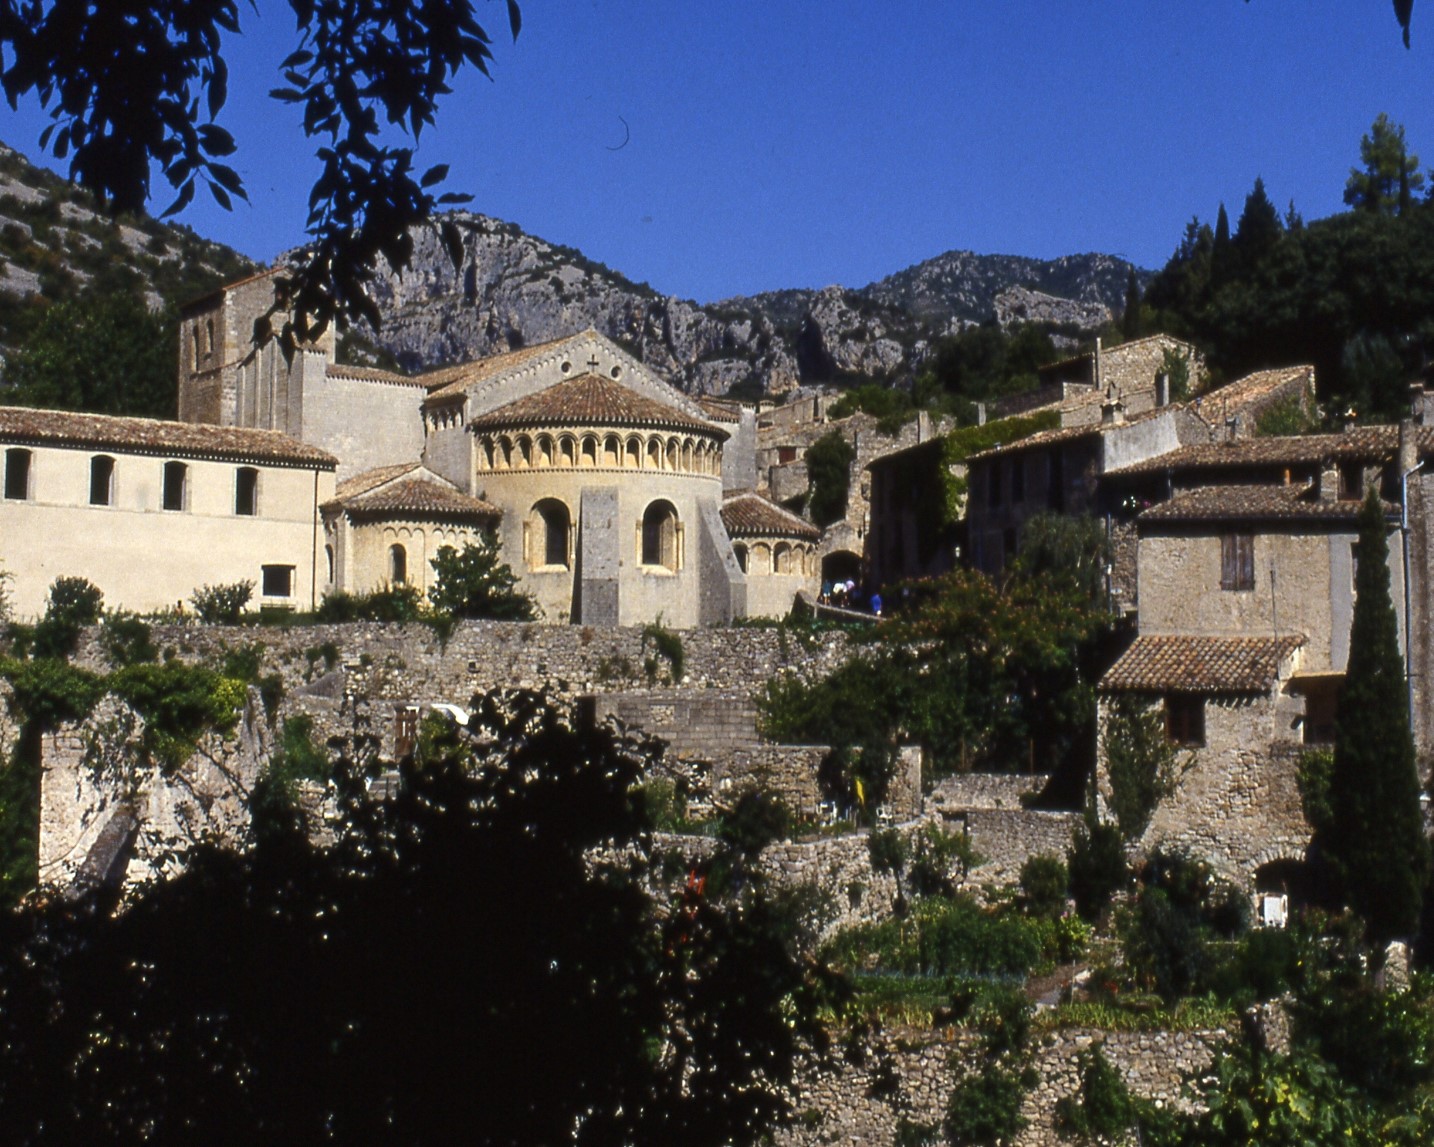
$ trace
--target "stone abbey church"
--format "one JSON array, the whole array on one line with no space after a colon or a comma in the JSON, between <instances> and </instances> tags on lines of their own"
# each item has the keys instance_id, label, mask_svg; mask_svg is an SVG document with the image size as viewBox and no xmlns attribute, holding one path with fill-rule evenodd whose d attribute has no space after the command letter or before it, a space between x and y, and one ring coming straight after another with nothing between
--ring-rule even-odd
<instances>
[{"instance_id":1,"label":"stone abbey church","mask_svg":"<svg viewBox=\"0 0 1434 1147\"><path fill-rule=\"evenodd\" d=\"M507 561L550 622L688 627L788 612L796 595L819 582L816 528L755 493L755 417L735 406L696 403L594 331L413 377L336 363L332 331L286 360L276 343L254 347L251 331L273 300L273 272L265 272L197 300L182 312L177 422L0 407L0 443L5 465L0 500L0 561L18 614L37 615L56 576L82 575L102 588L108 605L139 611L174 609L201 585L253 580L256 605L308 609L332 591L365 592L396 583L427 590L436 551L496 529Z\"/></svg>"}]
</instances>

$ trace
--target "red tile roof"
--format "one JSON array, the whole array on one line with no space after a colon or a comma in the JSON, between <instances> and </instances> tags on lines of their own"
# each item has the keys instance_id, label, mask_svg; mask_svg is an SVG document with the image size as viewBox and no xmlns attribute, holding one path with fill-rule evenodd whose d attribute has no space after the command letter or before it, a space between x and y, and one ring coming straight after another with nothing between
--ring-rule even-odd
<instances>
[{"instance_id":1,"label":"red tile roof","mask_svg":"<svg viewBox=\"0 0 1434 1147\"><path fill-rule=\"evenodd\" d=\"M111 450L125 453L242 461L334 469L338 459L324 451L275 431L85 413L0 406L0 442Z\"/></svg>"},{"instance_id":2,"label":"red tile roof","mask_svg":"<svg viewBox=\"0 0 1434 1147\"><path fill-rule=\"evenodd\" d=\"M1099 687L1104 691L1208 693L1258 693L1267 691L1276 679L1280 664L1306 642L1301 634L1280 637L1140 636L1103 676Z\"/></svg>"},{"instance_id":3,"label":"red tile roof","mask_svg":"<svg viewBox=\"0 0 1434 1147\"><path fill-rule=\"evenodd\" d=\"M1393 458L1398 449L1399 429L1397 425L1372 425L1333 434L1261 437L1225 442L1183 446L1165 454L1112 471L1116 474L1162 473L1168 469L1190 471L1231 467L1308 464L1344 461L1384 462ZM1418 452L1423 456L1434 453L1434 427L1417 427Z\"/></svg>"},{"instance_id":4,"label":"red tile roof","mask_svg":"<svg viewBox=\"0 0 1434 1147\"><path fill-rule=\"evenodd\" d=\"M1139 522L1228 521L1326 520L1351 522L1358 517L1362 503L1357 500L1321 500L1311 485L1271 485L1222 485L1203 487L1177 493L1169 500L1151 507L1139 515ZM1397 513L1397 506L1385 504L1386 513Z\"/></svg>"},{"instance_id":5,"label":"red tile roof","mask_svg":"<svg viewBox=\"0 0 1434 1147\"><path fill-rule=\"evenodd\" d=\"M489 428L552 425L643 427L672 427L698 431L713 437L727 438L729 433L678 408L647 397L614 380L586 372L474 417L469 424L474 428Z\"/></svg>"},{"instance_id":6,"label":"red tile roof","mask_svg":"<svg viewBox=\"0 0 1434 1147\"><path fill-rule=\"evenodd\" d=\"M809 522L756 493L742 492L725 499L721 507L721 519L730 537L759 536L797 538L814 541L820 538L822 532Z\"/></svg>"},{"instance_id":7,"label":"red tile roof","mask_svg":"<svg viewBox=\"0 0 1434 1147\"><path fill-rule=\"evenodd\" d=\"M343 511L353 516L414 515L478 519L486 525L501 517L501 510L487 502L464 493L448 481L415 463L374 469L339 483L335 498L320 507L326 513Z\"/></svg>"}]
</instances>

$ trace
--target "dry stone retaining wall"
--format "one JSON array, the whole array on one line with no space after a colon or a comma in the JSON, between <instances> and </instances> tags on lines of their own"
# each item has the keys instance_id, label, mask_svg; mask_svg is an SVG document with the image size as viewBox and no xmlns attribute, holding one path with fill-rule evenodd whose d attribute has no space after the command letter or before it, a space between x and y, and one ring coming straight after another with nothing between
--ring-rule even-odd
<instances>
[{"instance_id":1,"label":"dry stone retaining wall","mask_svg":"<svg viewBox=\"0 0 1434 1147\"><path fill-rule=\"evenodd\" d=\"M869 1054L862 1065L840 1062L811 1070L800 1080L795 1109L802 1118L776 1138L781 1147L817 1147L824 1144L861 1144L865 1147L888 1147L894 1143L899 1120L940 1126L952 1091L966 1067L976 1065L980 1056L975 1032L894 1031L888 1043L897 1085L894 1093L873 1093L877 1057ZM1136 1094L1163 1104L1179 1102L1182 1078L1209 1064L1212 1045L1224 1036L1223 1031L1110 1033L1071 1028L1032 1037L1042 1042L1033 1060L1041 1082L1027 1095L1021 1111L1029 1126L1015 1138L1013 1147L1064 1147L1072 1141L1060 1137L1054 1122L1055 1103L1079 1089L1077 1054L1100 1040L1106 1056Z\"/></svg>"}]
</instances>

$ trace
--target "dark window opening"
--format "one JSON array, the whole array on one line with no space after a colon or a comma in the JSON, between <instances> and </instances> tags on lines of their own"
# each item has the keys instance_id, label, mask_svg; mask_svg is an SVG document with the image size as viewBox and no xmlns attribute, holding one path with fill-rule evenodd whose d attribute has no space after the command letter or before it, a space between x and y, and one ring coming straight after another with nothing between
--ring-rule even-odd
<instances>
[{"instance_id":1,"label":"dark window opening","mask_svg":"<svg viewBox=\"0 0 1434 1147\"><path fill-rule=\"evenodd\" d=\"M530 524L530 565L556 567L568 567L570 559L570 516L566 505L557 499L545 499L534 506Z\"/></svg>"},{"instance_id":2,"label":"dark window opening","mask_svg":"<svg viewBox=\"0 0 1434 1147\"><path fill-rule=\"evenodd\" d=\"M262 569L262 596L267 597L287 598L292 596L295 567L284 565L264 565Z\"/></svg>"},{"instance_id":3,"label":"dark window opening","mask_svg":"<svg viewBox=\"0 0 1434 1147\"><path fill-rule=\"evenodd\" d=\"M1011 498L1014 503L1023 503L1025 499L1025 458L1017 457L1012 461L1011 476Z\"/></svg>"},{"instance_id":4,"label":"dark window opening","mask_svg":"<svg viewBox=\"0 0 1434 1147\"><path fill-rule=\"evenodd\" d=\"M1001 474L1001 461L995 460L987 467L988 481L988 507L997 508L1001 505L1002 497Z\"/></svg>"},{"instance_id":5,"label":"dark window opening","mask_svg":"<svg viewBox=\"0 0 1434 1147\"><path fill-rule=\"evenodd\" d=\"M235 498L235 515L252 516L257 515L257 491L259 474L257 469L250 467L240 467L236 473Z\"/></svg>"},{"instance_id":6,"label":"dark window opening","mask_svg":"<svg viewBox=\"0 0 1434 1147\"><path fill-rule=\"evenodd\" d=\"M745 574L748 572L748 552L745 546L737 545L733 549L741 572Z\"/></svg>"},{"instance_id":7,"label":"dark window opening","mask_svg":"<svg viewBox=\"0 0 1434 1147\"><path fill-rule=\"evenodd\" d=\"M395 544L390 547L389 554L389 579L391 584L398 586L407 582L407 560L405 548L401 545Z\"/></svg>"},{"instance_id":8,"label":"dark window opening","mask_svg":"<svg viewBox=\"0 0 1434 1147\"><path fill-rule=\"evenodd\" d=\"M187 466L180 462L168 462L164 464L162 498L162 508L167 511L181 511L186 509L187 495Z\"/></svg>"},{"instance_id":9,"label":"dark window opening","mask_svg":"<svg viewBox=\"0 0 1434 1147\"><path fill-rule=\"evenodd\" d=\"M91 505L102 506L113 506L113 485L115 462L113 458L106 456L96 456L91 459L89 501Z\"/></svg>"},{"instance_id":10,"label":"dark window opening","mask_svg":"<svg viewBox=\"0 0 1434 1147\"><path fill-rule=\"evenodd\" d=\"M1350 462L1339 465L1339 499L1349 501L1361 501L1364 495L1364 472L1363 465L1358 462Z\"/></svg>"},{"instance_id":11,"label":"dark window opening","mask_svg":"<svg viewBox=\"0 0 1434 1147\"><path fill-rule=\"evenodd\" d=\"M4 485L4 498L11 500L27 500L30 496L30 488L31 452L23 449L11 449L6 451Z\"/></svg>"},{"instance_id":12,"label":"dark window opening","mask_svg":"<svg viewBox=\"0 0 1434 1147\"><path fill-rule=\"evenodd\" d=\"M652 566L661 566L675 572L678 567L677 516L675 508L668 502L654 502L646 511L643 518L641 532L642 545L641 564Z\"/></svg>"},{"instance_id":13,"label":"dark window opening","mask_svg":"<svg viewBox=\"0 0 1434 1147\"><path fill-rule=\"evenodd\" d=\"M1205 698L1199 695L1185 694L1169 694L1164 700L1167 739L1176 744L1189 747L1199 747L1205 745Z\"/></svg>"},{"instance_id":14,"label":"dark window opening","mask_svg":"<svg viewBox=\"0 0 1434 1147\"><path fill-rule=\"evenodd\" d=\"M1221 589L1229 591L1249 591L1255 589L1253 534L1223 534L1221 541Z\"/></svg>"}]
</instances>

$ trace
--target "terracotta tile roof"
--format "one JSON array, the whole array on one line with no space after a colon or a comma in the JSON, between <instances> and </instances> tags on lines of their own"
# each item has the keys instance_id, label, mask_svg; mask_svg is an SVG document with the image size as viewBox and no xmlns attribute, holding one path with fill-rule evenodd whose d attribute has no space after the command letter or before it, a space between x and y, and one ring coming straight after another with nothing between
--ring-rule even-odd
<instances>
[{"instance_id":1,"label":"terracotta tile roof","mask_svg":"<svg viewBox=\"0 0 1434 1147\"><path fill-rule=\"evenodd\" d=\"M1354 461L1383 462L1392 459L1398 448L1398 425L1377 425L1356 428L1342 433L1333 434L1251 438L1227 442L1190 445L1110 472L1119 475L1162 473L1168 469L1187 471L1244 466L1319 464L1328 461ZM1420 455L1434 454L1434 427L1419 427L1417 431Z\"/></svg>"},{"instance_id":2,"label":"terracotta tile roof","mask_svg":"<svg viewBox=\"0 0 1434 1147\"><path fill-rule=\"evenodd\" d=\"M435 515L445 517L479 518L487 522L501 517L501 510L487 502L464 493L447 480L416 463L371 470L340 483L335 497L320 508L328 514L342 510L353 516L369 516L395 514Z\"/></svg>"},{"instance_id":3,"label":"terracotta tile roof","mask_svg":"<svg viewBox=\"0 0 1434 1147\"><path fill-rule=\"evenodd\" d=\"M1139 515L1140 523L1158 522L1236 520L1257 521L1286 520L1318 520L1353 521L1359 516L1362 502L1355 500L1321 500L1312 485L1225 485L1202 487L1177 493L1167 501L1153 506ZM1398 513L1398 507L1385 503L1386 513Z\"/></svg>"},{"instance_id":4,"label":"terracotta tile roof","mask_svg":"<svg viewBox=\"0 0 1434 1147\"><path fill-rule=\"evenodd\" d=\"M1303 645L1306 639L1301 634L1270 638L1194 636L1140 636L1103 676L1099 687L1104 691L1179 692L1192 693L1246 693L1267 691L1277 677L1280 663Z\"/></svg>"},{"instance_id":5,"label":"terracotta tile roof","mask_svg":"<svg viewBox=\"0 0 1434 1147\"><path fill-rule=\"evenodd\" d=\"M337 377L394 384L426 389L427 385L421 377L413 377L382 369L357 365L329 363L326 367L326 374L331 377Z\"/></svg>"},{"instance_id":6,"label":"terracotta tile roof","mask_svg":"<svg viewBox=\"0 0 1434 1147\"><path fill-rule=\"evenodd\" d=\"M275 431L74 412L0 406L0 442L102 449L141 454L260 462L335 469L338 460L327 452Z\"/></svg>"},{"instance_id":7,"label":"terracotta tile roof","mask_svg":"<svg viewBox=\"0 0 1434 1147\"><path fill-rule=\"evenodd\" d=\"M676 427L700 431L710 436L728 437L727 432L678 408L640 394L617 381L586 372L474 417L469 424L474 428L487 428L546 425L579 425Z\"/></svg>"},{"instance_id":8,"label":"terracotta tile roof","mask_svg":"<svg viewBox=\"0 0 1434 1147\"><path fill-rule=\"evenodd\" d=\"M457 364L421 374L416 378L427 387L430 399L462 395L470 386L555 351L561 346L594 336L595 332L590 329L574 335L514 350L467 363Z\"/></svg>"},{"instance_id":9,"label":"terracotta tile roof","mask_svg":"<svg viewBox=\"0 0 1434 1147\"><path fill-rule=\"evenodd\" d=\"M765 536L792 537L815 541L821 537L821 531L809 522L754 492L741 492L725 499L721 507L721 518L729 536Z\"/></svg>"}]
</instances>

